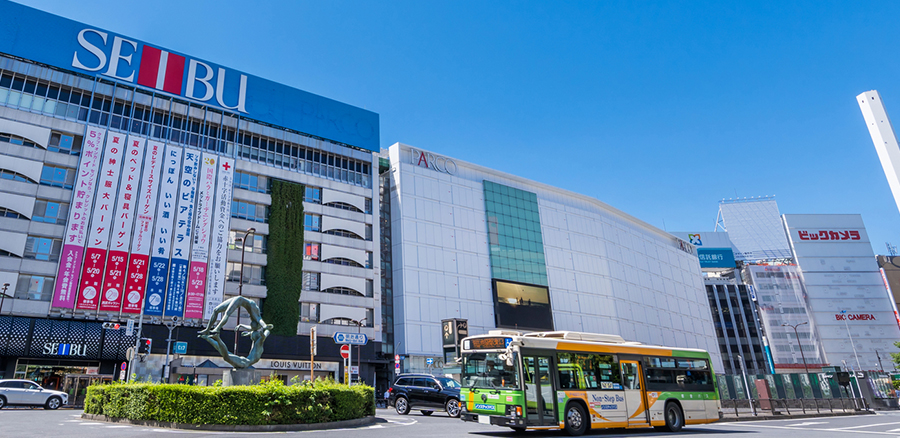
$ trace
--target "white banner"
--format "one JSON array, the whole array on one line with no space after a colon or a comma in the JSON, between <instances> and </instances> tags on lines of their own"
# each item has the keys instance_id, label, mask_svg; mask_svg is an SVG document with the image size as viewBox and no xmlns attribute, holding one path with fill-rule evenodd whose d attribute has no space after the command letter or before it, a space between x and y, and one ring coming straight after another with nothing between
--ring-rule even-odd
<instances>
[{"instance_id":1,"label":"white banner","mask_svg":"<svg viewBox=\"0 0 900 438\"><path fill-rule=\"evenodd\" d=\"M94 194L101 154L101 147L105 130L89 126L86 130L84 139L73 192L73 198L69 209L69 213L54 293L52 307L73 308L78 284L78 275L82 266L88 219L94 199Z\"/></svg>"},{"instance_id":2,"label":"white banner","mask_svg":"<svg viewBox=\"0 0 900 438\"><path fill-rule=\"evenodd\" d=\"M124 158L125 162L119 191L116 202L115 219L113 226L110 247L110 251L121 251L128 252L132 237L132 227L137 209L137 197L139 182L139 177L143 163L145 147L145 139L133 136L129 138Z\"/></svg>"},{"instance_id":3,"label":"white banner","mask_svg":"<svg viewBox=\"0 0 900 438\"><path fill-rule=\"evenodd\" d=\"M107 249L109 241L113 217L116 196L119 184L119 178L122 166L122 159L126 145L126 135L112 132L107 135L100 171L98 184L87 243L87 248Z\"/></svg>"},{"instance_id":4,"label":"white banner","mask_svg":"<svg viewBox=\"0 0 900 438\"><path fill-rule=\"evenodd\" d=\"M166 302L165 316L174 316L183 317L185 295L187 288L190 251L195 216L194 211L197 188L197 179L200 168L200 152L188 149L184 151L177 204L176 219L174 226L171 267Z\"/></svg>"},{"instance_id":5,"label":"white banner","mask_svg":"<svg viewBox=\"0 0 900 438\"><path fill-rule=\"evenodd\" d=\"M195 229L193 237L193 245L191 251L191 261L206 263L209 257L209 243L211 227L211 223L213 215L213 201L215 196L216 172L219 159L218 155L203 152L201 170L199 177L197 205L197 215L195 223Z\"/></svg>"},{"instance_id":6,"label":"white banner","mask_svg":"<svg viewBox=\"0 0 900 438\"><path fill-rule=\"evenodd\" d=\"M134 236L131 246L131 252L135 254L149 255L152 235L152 229L157 203L157 197L159 189L160 170L162 166L164 147L162 143L152 141L148 141L145 159L146 163L142 171L140 190L137 200L138 206L136 217L137 222L134 231Z\"/></svg>"},{"instance_id":7,"label":"white banner","mask_svg":"<svg viewBox=\"0 0 900 438\"><path fill-rule=\"evenodd\" d=\"M151 245L151 257L169 259L173 239L177 197L183 149L177 146L167 145L163 162L163 170L155 220L154 235Z\"/></svg>"},{"instance_id":8,"label":"white banner","mask_svg":"<svg viewBox=\"0 0 900 438\"><path fill-rule=\"evenodd\" d=\"M223 300L224 294L225 272L227 256L227 242L230 229L231 208L234 176L234 159L220 157L216 188L216 197L213 210L213 226L211 238L210 259L207 281L207 291L204 303L204 319L209 319L213 311Z\"/></svg>"}]
</instances>

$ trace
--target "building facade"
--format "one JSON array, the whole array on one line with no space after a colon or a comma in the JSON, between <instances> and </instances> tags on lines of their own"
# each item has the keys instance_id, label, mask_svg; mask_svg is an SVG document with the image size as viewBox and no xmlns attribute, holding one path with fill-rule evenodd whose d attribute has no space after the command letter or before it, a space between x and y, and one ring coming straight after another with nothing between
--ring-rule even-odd
<instances>
[{"instance_id":1,"label":"building facade","mask_svg":"<svg viewBox=\"0 0 900 438\"><path fill-rule=\"evenodd\" d=\"M373 342L361 348L363 380L374 380L373 361L382 341L378 162L375 154L379 139L377 114L170 50L3 0L0 4L0 245L0 281L9 285L0 310L0 352L0 378L25 377L40 381L63 374L113 374L137 335L102 329L99 322L143 319L144 334L158 337L145 370L149 377L160 372L167 334L161 323L179 321L173 336L189 344L178 365L197 374L198 364L217 366L214 350L195 336L221 301L239 294L258 302L265 313L265 302L297 289L271 288L273 257L290 257L288 273L303 291L293 305L300 322L286 331L294 335L268 341L264 362L284 378L300 372L309 358L309 331L318 325L319 359L331 364L322 369L337 374L339 354L330 336L339 331L366 333ZM297 243L299 256L271 253L275 241ZM270 230L270 210L290 219L288 226ZM245 355L250 347L243 338L239 347Z\"/></svg>"},{"instance_id":2,"label":"building facade","mask_svg":"<svg viewBox=\"0 0 900 438\"><path fill-rule=\"evenodd\" d=\"M644 343L710 350L716 370L723 367L694 246L592 198L398 143L387 150L390 160L394 315L397 352L406 356L404 370L428 370L426 359L433 358L435 368L443 363L441 320L455 318L467 320L469 336L497 328L527 330L566 330L613 334Z\"/></svg>"}]
</instances>

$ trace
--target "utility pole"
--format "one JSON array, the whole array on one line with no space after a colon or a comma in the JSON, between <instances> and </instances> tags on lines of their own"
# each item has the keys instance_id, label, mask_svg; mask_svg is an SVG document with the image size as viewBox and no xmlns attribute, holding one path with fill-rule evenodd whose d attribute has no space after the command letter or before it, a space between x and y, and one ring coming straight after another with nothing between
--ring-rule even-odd
<instances>
[{"instance_id":1,"label":"utility pole","mask_svg":"<svg viewBox=\"0 0 900 438\"><path fill-rule=\"evenodd\" d=\"M2 287L2 294L0 294L0 313L2 313L3 303L4 303L7 292L7 290L10 285L10 283L4 283Z\"/></svg>"},{"instance_id":2,"label":"utility pole","mask_svg":"<svg viewBox=\"0 0 900 438\"><path fill-rule=\"evenodd\" d=\"M172 337L172 331L179 325L179 319L177 316L173 316L171 321L163 323L168 328L169 332L167 343L166 356L164 364L162 379L167 380L169 376L168 369L169 371L169 357L171 349L171 342L175 340Z\"/></svg>"},{"instance_id":3,"label":"utility pole","mask_svg":"<svg viewBox=\"0 0 900 438\"><path fill-rule=\"evenodd\" d=\"M242 296L242 290L245 264L244 263L244 258L247 239L249 235L255 233L256 229L252 227L246 231L242 241L241 264L241 269L239 285L239 296ZM238 326L240 325L241 307L238 307L237 312L237 320L234 332L234 354L238 356L238 349L239 331Z\"/></svg>"}]
</instances>

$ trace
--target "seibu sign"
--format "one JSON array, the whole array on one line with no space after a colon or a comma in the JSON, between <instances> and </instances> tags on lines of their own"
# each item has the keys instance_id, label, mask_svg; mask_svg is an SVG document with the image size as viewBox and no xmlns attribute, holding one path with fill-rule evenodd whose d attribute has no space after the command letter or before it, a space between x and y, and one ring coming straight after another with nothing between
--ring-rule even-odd
<instances>
[{"instance_id":1,"label":"seibu sign","mask_svg":"<svg viewBox=\"0 0 900 438\"><path fill-rule=\"evenodd\" d=\"M226 88L226 69L221 67L215 68L204 62L114 35L110 38L109 33L99 30L87 28L80 31L77 36L78 47L74 52L71 66L85 71L96 72L109 77L181 96L197 101L212 104L211 100L215 97L215 103L222 108L239 111L246 114L246 99L247 75L240 74L237 95L225 96Z\"/></svg>"},{"instance_id":2,"label":"seibu sign","mask_svg":"<svg viewBox=\"0 0 900 438\"><path fill-rule=\"evenodd\" d=\"M426 168L451 175L458 173L458 167L455 162L448 158L427 152L425 152L410 148L411 163L417 166Z\"/></svg>"},{"instance_id":3,"label":"seibu sign","mask_svg":"<svg viewBox=\"0 0 900 438\"><path fill-rule=\"evenodd\" d=\"M860 313L856 314L835 314L836 320L841 321L845 320L854 321L875 321L876 319L875 314L865 313Z\"/></svg>"}]
</instances>

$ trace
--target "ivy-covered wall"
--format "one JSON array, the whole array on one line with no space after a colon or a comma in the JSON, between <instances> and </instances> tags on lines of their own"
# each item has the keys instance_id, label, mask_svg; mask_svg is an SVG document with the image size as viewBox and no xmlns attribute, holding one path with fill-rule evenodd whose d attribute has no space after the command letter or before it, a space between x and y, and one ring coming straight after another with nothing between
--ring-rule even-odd
<instances>
[{"instance_id":1,"label":"ivy-covered wall","mask_svg":"<svg viewBox=\"0 0 900 438\"><path fill-rule=\"evenodd\" d=\"M277 180L272 181L267 250L266 282L267 294L263 307L263 314L266 322L274 325L273 334L285 336L296 336L299 319L299 302L302 286L302 267L304 247L304 213L303 209L304 185Z\"/></svg>"}]
</instances>

